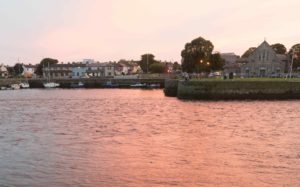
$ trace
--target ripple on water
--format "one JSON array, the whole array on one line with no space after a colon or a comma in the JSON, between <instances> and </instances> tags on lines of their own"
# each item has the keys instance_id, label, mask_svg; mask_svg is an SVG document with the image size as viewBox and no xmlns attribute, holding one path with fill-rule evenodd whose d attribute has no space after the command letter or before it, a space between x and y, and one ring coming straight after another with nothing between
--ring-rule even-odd
<instances>
[{"instance_id":1,"label":"ripple on water","mask_svg":"<svg viewBox=\"0 0 300 187\"><path fill-rule=\"evenodd\" d=\"M209 102L181 101L175 98L164 97L163 92L159 90L57 90L22 90L15 92L0 92L0 186L184 186L298 186L300 182L300 126L300 101L249 101Z\"/></svg>"}]
</instances>

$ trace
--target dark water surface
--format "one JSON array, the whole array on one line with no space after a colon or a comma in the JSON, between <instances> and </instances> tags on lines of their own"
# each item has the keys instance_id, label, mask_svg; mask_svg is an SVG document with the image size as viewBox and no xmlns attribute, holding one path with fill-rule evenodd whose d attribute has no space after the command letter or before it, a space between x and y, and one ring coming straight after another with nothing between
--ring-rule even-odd
<instances>
[{"instance_id":1,"label":"dark water surface","mask_svg":"<svg viewBox=\"0 0 300 187\"><path fill-rule=\"evenodd\" d=\"M0 91L0 186L184 186L300 186L300 101L243 101L209 102L182 101L164 96L162 90L56 90L34 90Z\"/></svg>"}]
</instances>

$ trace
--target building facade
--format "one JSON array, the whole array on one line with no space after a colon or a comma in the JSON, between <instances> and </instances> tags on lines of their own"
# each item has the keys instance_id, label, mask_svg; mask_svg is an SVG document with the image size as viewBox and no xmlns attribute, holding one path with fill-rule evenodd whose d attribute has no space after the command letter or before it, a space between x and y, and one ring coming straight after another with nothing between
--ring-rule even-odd
<instances>
[{"instance_id":1,"label":"building facade","mask_svg":"<svg viewBox=\"0 0 300 187\"><path fill-rule=\"evenodd\" d=\"M8 71L6 67L2 64L0 64L0 78L7 78L8 76Z\"/></svg>"},{"instance_id":2,"label":"building facade","mask_svg":"<svg viewBox=\"0 0 300 187\"><path fill-rule=\"evenodd\" d=\"M27 78L33 78L35 77L35 73L37 66L35 65L28 64L30 65L25 65L21 66L23 67L23 70L22 75Z\"/></svg>"},{"instance_id":3,"label":"building facade","mask_svg":"<svg viewBox=\"0 0 300 187\"><path fill-rule=\"evenodd\" d=\"M284 76L284 74L288 65L288 58L286 55L282 55L276 54L276 53L270 45L265 41L260 45L260 46L253 51L247 59L247 63L244 64L241 68L241 76L246 77L280 77Z\"/></svg>"},{"instance_id":4,"label":"building facade","mask_svg":"<svg viewBox=\"0 0 300 187\"><path fill-rule=\"evenodd\" d=\"M93 63L89 64L86 64L87 68L86 72L89 77L94 77L92 78L101 77L113 77L115 74L115 65L111 63Z\"/></svg>"},{"instance_id":5,"label":"building facade","mask_svg":"<svg viewBox=\"0 0 300 187\"><path fill-rule=\"evenodd\" d=\"M140 67L137 62L133 61L127 61L123 62L118 62L115 66L115 74L118 75L130 75L137 74L142 71L141 70Z\"/></svg>"},{"instance_id":6,"label":"building facade","mask_svg":"<svg viewBox=\"0 0 300 187\"><path fill-rule=\"evenodd\" d=\"M242 64L238 63L239 56L233 53L221 53L220 55L223 60L224 58L225 63L224 64L224 75L228 75L227 76L231 73L232 73L236 76L240 76L241 72L241 65Z\"/></svg>"},{"instance_id":7,"label":"building facade","mask_svg":"<svg viewBox=\"0 0 300 187\"><path fill-rule=\"evenodd\" d=\"M86 64L80 63L76 63L78 64L73 64L72 71L72 78L85 78L89 77L87 75L87 70L88 68Z\"/></svg>"},{"instance_id":8,"label":"building facade","mask_svg":"<svg viewBox=\"0 0 300 187\"><path fill-rule=\"evenodd\" d=\"M56 64L48 66L45 66L43 69L43 77L46 78L52 78L61 79L68 78L72 78L72 69L74 65L69 63L67 64Z\"/></svg>"}]
</instances>

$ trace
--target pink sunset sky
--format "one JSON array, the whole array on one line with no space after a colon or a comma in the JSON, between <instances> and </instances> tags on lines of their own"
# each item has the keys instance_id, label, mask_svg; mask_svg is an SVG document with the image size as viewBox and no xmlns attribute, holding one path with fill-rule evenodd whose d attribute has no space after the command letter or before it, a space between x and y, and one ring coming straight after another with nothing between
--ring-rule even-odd
<instances>
[{"instance_id":1,"label":"pink sunset sky","mask_svg":"<svg viewBox=\"0 0 300 187\"><path fill-rule=\"evenodd\" d=\"M117 61L121 59L140 59L140 55L148 52L155 55L156 59L178 61L182 60L180 54L186 43L199 36L211 40L215 47L215 51L224 52L234 52L239 55L250 47L259 45L265 38L271 44L281 42L289 49L293 45L300 42L299 0L216 0L212 1L194 0L25 0L0 0L0 63L14 65L19 58L21 62L34 64L39 63L42 58L47 57L55 58L62 62L79 61L85 58L91 58L102 62L107 61Z\"/></svg>"}]
</instances>

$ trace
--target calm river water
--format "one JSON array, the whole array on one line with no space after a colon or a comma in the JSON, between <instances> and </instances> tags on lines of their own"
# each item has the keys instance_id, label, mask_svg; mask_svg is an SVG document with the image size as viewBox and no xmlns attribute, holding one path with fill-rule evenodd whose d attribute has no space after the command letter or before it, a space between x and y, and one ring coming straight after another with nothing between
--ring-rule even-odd
<instances>
[{"instance_id":1,"label":"calm river water","mask_svg":"<svg viewBox=\"0 0 300 187\"><path fill-rule=\"evenodd\" d=\"M161 90L128 90L124 89L74 90L34 90L0 91L0 186L141 186L260 186L300 186L300 101L228 101L224 102L182 101L175 98L166 98Z\"/></svg>"}]
</instances>

